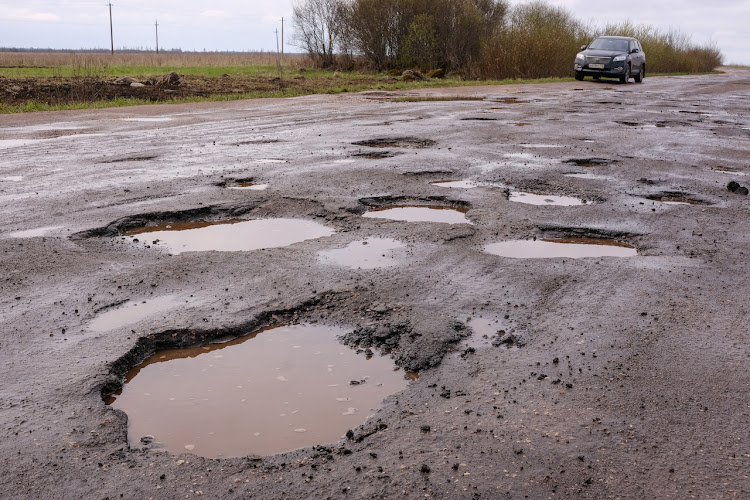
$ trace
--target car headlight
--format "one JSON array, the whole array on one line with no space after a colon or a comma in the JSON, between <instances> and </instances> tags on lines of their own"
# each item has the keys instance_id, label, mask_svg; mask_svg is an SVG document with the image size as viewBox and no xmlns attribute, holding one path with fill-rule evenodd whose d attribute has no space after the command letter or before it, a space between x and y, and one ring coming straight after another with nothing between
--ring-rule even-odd
<instances>
[{"instance_id":1,"label":"car headlight","mask_svg":"<svg viewBox=\"0 0 750 500\"><path fill-rule=\"evenodd\" d=\"M576 62L581 61L585 61L585 57L583 53L578 53L575 58Z\"/></svg>"},{"instance_id":2,"label":"car headlight","mask_svg":"<svg viewBox=\"0 0 750 500\"><path fill-rule=\"evenodd\" d=\"M625 61L626 57L625 55L621 55L613 58L613 62Z\"/></svg>"}]
</instances>

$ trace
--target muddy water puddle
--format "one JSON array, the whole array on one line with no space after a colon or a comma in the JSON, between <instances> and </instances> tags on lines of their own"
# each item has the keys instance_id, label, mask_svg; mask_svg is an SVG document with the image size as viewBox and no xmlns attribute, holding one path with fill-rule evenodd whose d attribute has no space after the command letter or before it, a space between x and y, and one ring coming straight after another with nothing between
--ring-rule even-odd
<instances>
[{"instance_id":1,"label":"muddy water puddle","mask_svg":"<svg viewBox=\"0 0 750 500\"><path fill-rule=\"evenodd\" d=\"M260 191L265 190L270 186L267 184L258 184L250 182L240 182L231 186L227 186L227 189L238 190L249 190Z\"/></svg>"},{"instance_id":2,"label":"muddy water puddle","mask_svg":"<svg viewBox=\"0 0 750 500\"><path fill-rule=\"evenodd\" d=\"M187 451L205 457L224 457L273 454L313 445L335 442L349 430L363 423L388 395L404 389L409 382L389 357L373 356L369 359L335 340L346 330L318 325L293 325L266 329L228 343L189 349L178 349L159 352L129 372L121 394L112 396L108 403L128 414L128 438L132 447L141 447L141 437L152 436L156 443L175 453Z\"/></svg>"},{"instance_id":3,"label":"muddy water puddle","mask_svg":"<svg viewBox=\"0 0 750 500\"><path fill-rule=\"evenodd\" d=\"M590 173L567 173L563 175L567 177L576 178L594 180L612 180L612 177L603 175L599 175Z\"/></svg>"},{"instance_id":4,"label":"muddy water puddle","mask_svg":"<svg viewBox=\"0 0 750 500\"><path fill-rule=\"evenodd\" d=\"M137 228L126 232L126 237L136 243L142 243L147 246L163 247L175 255L185 252L206 251L248 251L261 249L282 247L307 240L331 236L335 231L319 223L300 219L280 219L236 220L204 222L170 223L152 227Z\"/></svg>"},{"instance_id":5,"label":"muddy water puddle","mask_svg":"<svg viewBox=\"0 0 750 500\"><path fill-rule=\"evenodd\" d=\"M492 341L498 338L498 333L503 327L499 319L491 317L470 316L466 318L466 324L472 331L472 335L466 338L463 342L467 347L471 347L477 349L486 347L492 345Z\"/></svg>"},{"instance_id":6,"label":"muddy water puddle","mask_svg":"<svg viewBox=\"0 0 750 500\"><path fill-rule=\"evenodd\" d=\"M170 295L156 298L145 301L128 301L119 307L111 309L101 313L92 321L88 325L89 329L98 332L103 332L130 325L159 314L165 314L182 303L175 297Z\"/></svg>"},{"instance_id":7,"label":"muddy water puddle","mask_svg":"<svg viewBox=\"0 0 750 500\"><path fill-rule=\"evenodd\" d=\"M624 243L609 239L591 238L576 238L570 238L542 240L514 240L495 243L484 246L486 252L503 257L528 259L533 258L570 258L613 257L632 257L637 256L637 250L633 247Z\"/></svg>"},{"instance_id":8,"label":"muddy water puddle","mask_svg":"<svg viewBox=\"0 0 750 500\"><path fill-rule=\"evenodd\" d=\"M23 180L23 176L8 176L0 178L0 181L15 182L20 182Z\"/></svg>"},{"instance_id":9,"label":"muddy water puddle","mask_svg":"<svg viewBox=\"0 0 750 500\"><path fill-rule=\"evenodd\" d=\"M389 238L377 238L373 237L365 240L352 242L344 248L328 250L318 252L319 260L325 264L331 264L354 269L373 269L393 266L398 263L398 259L403 257L406 245L396 240Z\"/></svg>"},{"instance_id":10,"label":"muddy water puddle","mask_svg":"<svg viewBox=\"0 0 750 500\"><path fill-rule=\"evenodd\" d=\"M379 218L399 221L412 222L426 222L456 224L473 224L467 218L464 211L453 208L438 206L393 206L374 209L364 213L362 217L373 218Z\"/></svg>"},{"instance_id":11,"label":"muddy water puddle","mask_svg":"<svg viewBox=\"0 0 750 500\"><path fill-rule=\"evenodd\" d=\"M586 200L574 197L549 195L535 193L522 191L515 191L510 193L509 200L514 202L542 206L579 206L587 204Z\"/></svg>"}]
</instances>

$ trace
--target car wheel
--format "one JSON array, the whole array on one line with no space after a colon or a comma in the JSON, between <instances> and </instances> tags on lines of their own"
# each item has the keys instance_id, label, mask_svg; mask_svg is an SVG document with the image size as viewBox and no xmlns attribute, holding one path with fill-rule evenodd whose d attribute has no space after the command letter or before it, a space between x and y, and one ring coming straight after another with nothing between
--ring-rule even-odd
<instances>
[{"instance_id":1,"label":"car wheel","mask_svg":"<svg viewBox=\"0 0 750 500\"><path fill-rule=\"evenodd\" d=\"M643 66L642 66L639 72L634 78L636 83L642 83L645 77L645 70Z\"/></svg>"},{"instance_id":2,"label":"car wheel","mask_svg":"<svg viewBox=\"0 0 750 500\"><path fill-rule=\"evenodd\" d=\"M585 80L584 79L584 77L583 73L575 71L575 79L579 81Z\"/></svg>"},{"instance_id":3,"label":"car wheel","mask_svg":"<svg viewBox=\"0 0 750 500\"><path fill-rule=\"evenodd\" d=\"M624 75L620 77L620 83L621 83L625 84L629 82L630 76L630 65L628 65L625 69L625 73Z\"/></svg>"}]
</instances>

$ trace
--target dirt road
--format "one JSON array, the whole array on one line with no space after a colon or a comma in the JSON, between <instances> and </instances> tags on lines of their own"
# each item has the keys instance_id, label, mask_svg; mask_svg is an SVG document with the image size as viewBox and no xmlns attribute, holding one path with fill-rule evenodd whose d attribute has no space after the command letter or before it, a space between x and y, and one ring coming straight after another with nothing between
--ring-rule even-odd
<instances>
[{"instance_id":1,"label":"dirt road","mask_svg":"<svg viewBox=\"0 0 750 500\"><path fill-rule=\"evenodd\" d=\"M722 75L646 79L642 85L590 81L560 84L425 90L406 93L367 92L362 94L4 116L0 120L0 287L0 489L2 498L423 498L748 498L750 491L750 377L748 196L726 190L730 180L750 187L750 72L732 70ZM159 348L226 340L270 323L324 323L356 332L348 340L391 352L398 364L421 375L403 391L388 397L373 417L340 441L278 455L214 460L127 445L127 415L104 404L102 397L117 389L126 370ZM314 220L337 232L282 248L242 252L185 252L175 256L148 241L135 243L120 236L127 228L173 222L276 217ZM637 257L518 259L491 254L488 245L505 241L579 237L609 238L636 247ZM356 270L322 262L317 253L371 237L395 238L408 248L390 267ZM471 224L410 223L362 216L365 211L392 205L434 205L462 209ZM164 310L105 331L91 328L92 320L127 303L174 298ZM512 200L521 193L571 196L587 202L578 206L532 205ZM477 188L447 188L431 182L473 180ZM269 184L266 190L228 189L242 182ZM402 96L430 96L433 101L395 102ZM438 96L483 98L479 100L435 100Z\"/></svg>"}]
</instances>

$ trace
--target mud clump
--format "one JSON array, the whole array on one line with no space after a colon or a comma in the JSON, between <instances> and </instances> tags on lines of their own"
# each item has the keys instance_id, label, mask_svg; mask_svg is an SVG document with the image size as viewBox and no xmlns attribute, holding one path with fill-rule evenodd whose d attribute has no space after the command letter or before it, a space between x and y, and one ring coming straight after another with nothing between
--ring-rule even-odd
<instances>
[{"instance_id":1,"label":"mud clump","mask_svg":"<svg viewBox=\"0 0 750 500\"><path fill-rule=\"evenodd\" d=\"M354 142L353 145L380 148L394 147L415 148L427 148L435 145L438 143L433 140L408 136L406 137L384 138L379 138Z\"/></svg>"},{"instance_id":2,"label":"mud clump","mask_svg":"<svg viewBox=\"0 0 750 500\"><path fill-rule=\"evenodd\" d=\"M748 195L749 191L747 187L742 186L738 183L735 181L730 181L727 186L727 190L733 193L743 195Z\"/></svg>"}]
</instances>

